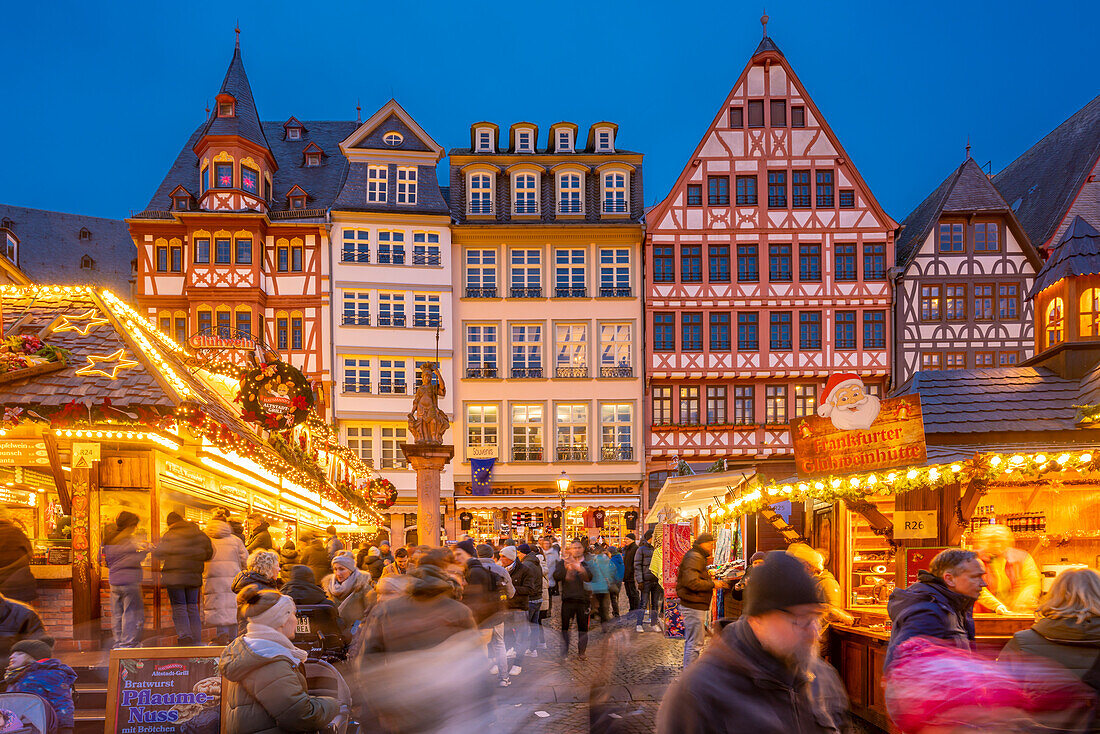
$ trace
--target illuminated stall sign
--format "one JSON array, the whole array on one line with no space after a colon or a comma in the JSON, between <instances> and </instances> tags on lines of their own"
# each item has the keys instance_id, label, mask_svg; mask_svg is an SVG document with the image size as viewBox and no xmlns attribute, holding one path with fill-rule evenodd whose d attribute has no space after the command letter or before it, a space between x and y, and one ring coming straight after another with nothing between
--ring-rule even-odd
<instances>
[{"instance_id":1,"label":"illuminated stall sign","mask_svg":"<svg viewBox=\"0 0 1100 734\"><path fill-rule=\"evenodd\" d=\"M113 650L110 654L105 732L109 734L138 734L185 731L215 734L221 731L222 709L222 679L218 671L218 663L223 647L138 648Z\"/></svg>"},{"instance_id":2,"label":"illuminated stall sign","mask_svg":"<svg viewBox=\"0 0 1100 734\"><path fill-rule=\"evenodd\" d=\"M278 361L268 363L249 372L241 381L242 418L270 430L283 430L298 425L305 421L315 401L314 392L305 376L296 368L284 362Z\"/></svg>"},{"instance_id":3,"label":"illuminated stall sign","mask_svg":"<svg viewBox=\"0 0 1100 734\"><path fill-rule=\"evenodd\" d=\"M44 442L36 440L0 439L0 464L11 466L48 466L50 462Z\"/></svg>"}]
</instances>

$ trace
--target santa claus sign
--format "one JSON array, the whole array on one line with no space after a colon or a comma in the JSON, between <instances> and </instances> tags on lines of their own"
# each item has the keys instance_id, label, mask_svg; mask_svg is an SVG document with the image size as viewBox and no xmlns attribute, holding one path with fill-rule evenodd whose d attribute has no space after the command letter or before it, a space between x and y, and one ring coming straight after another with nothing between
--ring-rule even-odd
<instances>
[{"instance_id":1,"label":"santa claus sign","mask_svg":"<svg viewBox=\"0 0 1100 734\"><path fill-rule=\"evenodd\" d=\"M794 419L791 426L798 475L805 478L833 474L856 473L888 468L922 464L925 460L925 442L919 394L881 400L870 393L859 376L852 373L839 373L830 377L821 394L817 414Z\"/></svg>"}]
</instances>

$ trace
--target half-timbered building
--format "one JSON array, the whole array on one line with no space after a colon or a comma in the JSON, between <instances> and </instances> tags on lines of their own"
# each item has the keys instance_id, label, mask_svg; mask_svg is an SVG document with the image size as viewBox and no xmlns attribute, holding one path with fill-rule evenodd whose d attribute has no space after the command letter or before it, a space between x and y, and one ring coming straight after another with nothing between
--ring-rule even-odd
<instances>
[{"instance_id":1,"label":"half-timbered building","mask_svg":"<svg viewBox=\"0 0 1100 734\"><path fill-rule=\"evenodd\" d=\"M814 411L820 387L832 372L860 374L870 389L881 392L887 382L892 338L888 265L893 262L895 223L883 210L787 60L766 31L763 38L691 155L668 195L647 214L646 366L648 407L647 468L652 492L672 461L704 465L726 458L730 466L756 466L763 472L789 473L793 466L788 420Z\"/></svg>"}]
</instances>

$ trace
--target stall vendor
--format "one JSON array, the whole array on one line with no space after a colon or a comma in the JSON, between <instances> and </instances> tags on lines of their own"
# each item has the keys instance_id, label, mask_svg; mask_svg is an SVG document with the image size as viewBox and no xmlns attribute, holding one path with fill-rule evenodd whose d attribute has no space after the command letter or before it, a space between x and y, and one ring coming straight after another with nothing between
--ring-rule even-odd
<instances>
[{"instance_id":1,"label":"stall vendor","mask_svg":"<svg viewBox=\"0 0 1100 734\"><path fill-rule=\"evenodd\" d=\"M986 585L978 599L981 611L995 612L999 614L1018 613L1030 613L1035 611L1041 591L1041 575L1035 562L1029 553L1013 546L1014 538L1011 530L1003 525L984 525L976 532L975 548L986 569L985 579Z\"/></svg>"},{"instance_id":2,"label":"stall vendor","mask_svg":"<svg viewBox=\"0 0 1100 734\"><path fill-rule=\"evenodd\" d=\"M838 583L835 578L824 566L824 558L820 553L805 543L793 543L786 549L786 553L801 561L814 580L820 600L827 605L825 621L850 624L854 621L854 617L845 611L843 603L843 594Z\"/></svg>"}]
</instances>

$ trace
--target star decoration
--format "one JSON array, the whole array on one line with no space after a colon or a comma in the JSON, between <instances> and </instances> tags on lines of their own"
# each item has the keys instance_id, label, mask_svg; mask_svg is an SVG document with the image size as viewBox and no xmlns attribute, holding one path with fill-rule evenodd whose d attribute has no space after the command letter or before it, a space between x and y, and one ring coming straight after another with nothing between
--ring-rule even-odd
<instances>
[{"instance_id":1,"label":"star decoration","mask_svg":"<svg viewBox=\"0 0 1100 734\"><path fill-rule=\"evenodd\" d=\"M138 366L138 362L125 357L125 349L121 348L107 356L96 355L89 355L85 358L90 363L76 370L76 374L88 376L101 375L113 380L117 379L119 370ZM96 365L102 364L106 365L113 362L114 364L107 369Z\"/></svg>"},{"instance_id":2,"label":"star decoration","mask_svg":"<svg viewBox=\"0 0 1100 734\"><path fill-rule=\"evenodd\" d=\"M66 315L61 317L59 324L51 331L55 332L76 331L82 336L87 336L90 331L97 326L102 325L109 324L109 320L99 315L96 309L93 308L78 316L72 316Z\"/></svg>"}]
</instances>

